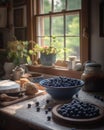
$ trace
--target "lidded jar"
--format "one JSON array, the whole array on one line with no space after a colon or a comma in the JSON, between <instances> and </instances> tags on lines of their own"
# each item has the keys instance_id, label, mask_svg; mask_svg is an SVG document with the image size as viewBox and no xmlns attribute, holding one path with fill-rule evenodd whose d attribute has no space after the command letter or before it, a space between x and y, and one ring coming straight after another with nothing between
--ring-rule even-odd
<instances>
[{"instance_id":1,"label":"lidded jar","mask_svg":"<svg viewBox=\"0 0 104 130\"><path fill-rule=\"evenodd\" d=\"M86 63L84 71L82 75L81 74L81 78L85 83L84 87L83 85L83 90L86 91L100 91L98 92L103 91L104 91L104 86L103 88L104 84L104 74L102 70L101 69L101 65L97 63Z\"/></svg>"}]
</instances>

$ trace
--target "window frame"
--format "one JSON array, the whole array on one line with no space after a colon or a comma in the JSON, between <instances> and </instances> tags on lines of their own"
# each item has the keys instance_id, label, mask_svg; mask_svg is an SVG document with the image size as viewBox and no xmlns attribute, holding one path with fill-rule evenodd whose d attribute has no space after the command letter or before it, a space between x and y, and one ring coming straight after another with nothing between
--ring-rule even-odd
<instances>
[{"instance_id":1,"label":"window frame","mask_svg":"<svg viewBox=\"0 0 104 130\"><path fill-rule=\"evenodd\" d=\"M66 41L65 39L69 37L77 37L81 38L80 32L79 35L66 35L66 28L65 30L66 26L66 18L64 17L69 16L76 14L75 15L79 14L78 15L80 16L79 19L81 16L81 12L80 14L81 11L79 10L75 10L73 11L64 11L57 13L51 13L51 12L48 14L46 14L42 15L44 14L36 15L35 16L38 21L39 16L40 18L41 16L40 20L41 19L40 21L42 22L42 17L45 17L43 19L46 17L50 18L49 19L50 24L49 29L50 31L48 36L50 39L50 43L51 41L51 39L53 35L52 32L53 28L52 30L52 21L53 17L62 16L63 18L63 34L61 35L54 35L58 38L60 38L58 37L63 38L64 43L63 46L66 47L67 46ZM43 37L44 39L45 35L40 35L42 36L36 35L37 38L40 38L38 37L42 38ZM64 61L66 61L66 54L64 51ZM36 30L38 30L38 26L37 25ZM79 24L79 27L81 30L80 26ZM41 26L41 28L45 28L43 27ZM39 43L38 40L37 43ZM78 20L80 21L80 19Z\"/></svg>"},{"instance_id":2,"label":"window frame","mask_svg":"<svg viewBox=\"0 0 104 130\"><path fill-rule=\"evenodd\" d=\"M89 14L90 10L90 1L88 0L82 0L82 5L81 18L80 20L81 24L81 28L80 33L81 37L80 48L80 62L83 63L88 60L90 60L90 35L89 37L90 31L89 27L90 19L89 21L90 15L89 16L90 12ZM29 40L33 40L37 41L36 33L37 34L36 26L37 20L36 22L36 17L34 17L34 12L37 13L39 12L39 8L38 7L36 11L36 7L34 11L34 5L38 6L39 5L39 1L41 0L34 0L34 2L31 0L26 3L28 3L27 5L27 9L31 12L31 16L30 14L27 18L30 18L30 20L28 20L29 26L33 28L33 29L30 30L32 31L28 31L28 38ZM29 27L27 27L27 30L29 30Z\"/></svg>"}]
</instances>

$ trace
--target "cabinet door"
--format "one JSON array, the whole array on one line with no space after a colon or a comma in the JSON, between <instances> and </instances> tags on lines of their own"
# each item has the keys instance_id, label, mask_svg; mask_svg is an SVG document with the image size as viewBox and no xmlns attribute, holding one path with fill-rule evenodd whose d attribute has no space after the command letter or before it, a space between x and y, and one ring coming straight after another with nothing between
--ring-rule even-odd
<instances>
[{"instance_id":1,"label":"cabinet door","mask_svg":"<svg viewBox=\"0 0 104 130\"><path fill-rule=\"evenodd\" d=\"M5 7L0 7L0 28L5 28L7 25L7 8Z\"/></svg>"}]
</instances>

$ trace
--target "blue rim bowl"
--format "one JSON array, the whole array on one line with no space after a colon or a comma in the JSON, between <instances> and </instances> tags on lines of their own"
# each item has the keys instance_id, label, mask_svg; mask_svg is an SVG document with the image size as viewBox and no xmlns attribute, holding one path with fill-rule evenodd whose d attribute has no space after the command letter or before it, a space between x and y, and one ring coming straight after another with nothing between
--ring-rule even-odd
<instances>
[{"instance_id":1,"label":"blue rim bowl","mask_svg":"<svg viewBox=\"0 0 104 130\"><path fill-rule=\"evenodd\" d=\"M83 81L79 79L64 77L61 76L61 78L62 79L66 78L64 79L69 80L67 81L69 82L65 81L65 85L63 80L62 85L58 86L58 81L55 80L59 78L60 78L60 77L56 76L56 77L45 79L40 81L39 84L44 87L45 87L47 93L51 95L52 98L58 100L68 100L72 98L72 96L78 92L84 84L84 81ZM78 84L70 84L70 80L72 82L76 81L74 82L78 82ZM53 84L52 82L53 80Z\"/></svg>"}]
</instances>

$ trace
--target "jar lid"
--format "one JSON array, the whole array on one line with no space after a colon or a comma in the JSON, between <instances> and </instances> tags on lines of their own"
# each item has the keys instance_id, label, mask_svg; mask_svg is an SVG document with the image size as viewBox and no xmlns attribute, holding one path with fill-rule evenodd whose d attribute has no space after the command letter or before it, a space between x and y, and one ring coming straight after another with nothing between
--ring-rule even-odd
<instances>
[{"instance_id":1,"label":"jar lid","mask_svg":"<svg viewBox=\"0 0 104 130\"><path fill-rule=\"evenodd\" d=\"M101 64L95 63L86 63L86 65L84 66L89 67L97 67L101 68Z\"/></svg>"},{"instance_id":2,"label":"jar lid","mask_svg":"<svg viewBox=\"0 0 104 130\"><path fill-rule=\"evenodd\" d=\"M25 70L21 67L17 66L12 70L15 71L23 71Z\"/></svg>"}]
</instances>

